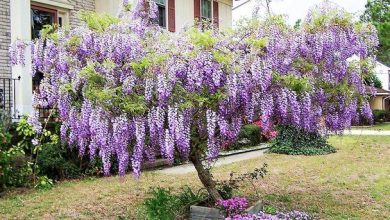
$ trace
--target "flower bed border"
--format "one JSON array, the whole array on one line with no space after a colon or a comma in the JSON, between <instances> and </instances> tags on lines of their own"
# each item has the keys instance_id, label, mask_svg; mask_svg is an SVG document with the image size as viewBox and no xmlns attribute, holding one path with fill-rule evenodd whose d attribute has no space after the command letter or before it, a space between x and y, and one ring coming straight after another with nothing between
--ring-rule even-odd
<instances>
[{"instance_id":1,"label":"flower bed border","mask_svg":"<svg viewBox=\"0 0 390 220\"><path fill-rule=\"evenodd\" d=\"M260 145L247 148L238 150L234 150L225 152L220 152L219 156L223 157L228 156L244 153L251 152L251 151L255 151L267 149L270 147L270 144L266 143L261 143Z\"/></svg>"}]
</instances>

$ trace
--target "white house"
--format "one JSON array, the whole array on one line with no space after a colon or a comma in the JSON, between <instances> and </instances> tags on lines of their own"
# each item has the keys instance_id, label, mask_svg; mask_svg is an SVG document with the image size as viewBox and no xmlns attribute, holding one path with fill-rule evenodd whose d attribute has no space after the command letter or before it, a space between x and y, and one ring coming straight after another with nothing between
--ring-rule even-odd
<instances>
[{"instance_id":1,"label":"white house","mask_svg":"<svg viewBox=\"0 0 390 220\"><path fill-rule=\"evenodd\" d=\"M123 0L0 0L0 108L10 112L14 118L24 114L29 114L32 110L32 92L39 82L39 79L34 79L29 75L31 67L31 61L29 55L29 51L26 51L26 66L11 67L9 62L8 53L9 46L14 40L19 39L28 41L38 37L43 26L47 24L52 24L76 26L80 24L77 13L81 10L95 11L99 13L106 13L117 16L121 9ZM160 13L158 19L159 25L172 32L176 32L186 27L194 24L194 20L203 18L208 19L221 28L227 28L232 26L232 12L233 0L148 0L156 2ZM134 4L136 0L129 0L129 2Z\"/></svg>"},{"instance_id":2,"label":"white house","mask_svg":"<svg viewBox=\"0 0 390 220\"><path fill-rule=\"evenodd\" d=\"M389 78L390 72L390 67L387 66L379 62L377 62L374 71L375 75L379 78L382 84L382 89L389 90L390 90L390 76Z\"/></svg>"},{"instance_id":3,"label":"white house","mask_svg":"<svg viewBox=\"0 0 390 220\"><path fill-rule=\"evenodd\" d=\"M378 88L375 96L371 96L369 101L371 109L376 110L383 110L390 111L390 82L389 84L390 76L390 68L383 64L379 62L377 62L374 70L374 74L379 78L382 84L382 88Z\"/></svg>"}]
</instances>

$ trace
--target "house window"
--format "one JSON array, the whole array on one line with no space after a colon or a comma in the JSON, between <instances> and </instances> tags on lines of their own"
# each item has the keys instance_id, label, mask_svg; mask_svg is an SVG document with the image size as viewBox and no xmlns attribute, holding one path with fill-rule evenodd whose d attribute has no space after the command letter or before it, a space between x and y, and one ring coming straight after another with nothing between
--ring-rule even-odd
<instances>
[{"instance_id":1,"label":"house window","mask_svg":"<svg viewBox=\"0 0 390 220\"><path fill-rule=\"evenodd\" d=\"M41 37L41 30L47 25L53 25L58 23L58 15L57 10L52 9L39 6L35 5L31 5L31 29L32 39L35 39ZM33 78L33 91L37 91L39 87L40 83L43 78L43 74L42 73L38 71Z\"/></svg>"},{"instance_id":2,"label":"house window","mask_svg":"<svg viewBox=\"0 0 390 220\"><path fill-rule=\"evenodd\" d=\"M31 11L32 39L40 38L41 34L40 33L43 28L47 25L51 25L59 23L58 22L58 15L57 10L42 7L33 5L31 7Z\"/></svg>"},{"instance_id":3,"label":"house window","mask_svg":"<svg viewBox=\"0 0 390 220\"><path fill-rule=\"evenodd\" d=\"M60 15L59 17L58 11L54 9L39 6L35 5L31 5L31 29L32 39L40 38L41 36L41 30L45 28L46 25L53 25L58 24L61 26L63 22L63 17ZM32 81L33 92L39 92L39 86L43 78L43 73L39 71L37 71L34 76L32 80ZM40 117L45 118L49 115L49 109L43 108L38 108Z\"/></svg>"},{"instance_id":4,"label":"house window","mask_svg":"<svg viewBox=\"0 0 390 220\"><path fill-rule=\"evenodd\" d=\"M211 0L201 0L201 16L202 20L204 20L211 21L212 19L212 11Z\"/></svg>"},{"instance_id":5,"label":"house window","mask_svg":"<svg viewBox=\"0 0 390 220\"><path fill-rule=\"evenodd\" d=\"M45 27L47 25L56 25L60 27L69 23L69 11L65 9L62 9L50 6L47 7L39 5L31 5L31 34L32 39L41 38L41 32ZM32 80L33 92L39 92L39 86L44 77L43 73L38 70ZM41 118L47 118L50 114L50 108L44 108L38 107L39 114Z\"/></svg>"},{"instance_id":6,"label":"house window","mask_svg":"<svg viewBox=\"0 0 390 220\"><path fill-rule=\"evenodd\" d=\"M166 28L166 0L154 0L157 5L158 9L158 15L155 21L155 22L159 24L159 26Z\"/></svg>"}]
</instances>

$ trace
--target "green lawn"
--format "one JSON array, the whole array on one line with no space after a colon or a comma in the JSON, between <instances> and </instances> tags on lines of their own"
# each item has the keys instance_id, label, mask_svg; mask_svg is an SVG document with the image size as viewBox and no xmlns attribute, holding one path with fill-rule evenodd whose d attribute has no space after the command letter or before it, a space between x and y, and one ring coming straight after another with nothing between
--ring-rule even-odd
<instances>
[{"instance_id":1,"label":"green lawn","mask_svg":"<svg viewBox=\"0 0 390 220\"><path fill-rule=\"evenodd\" d=\"M382 124L377 124L373 126L357 126L351 128L353 129L357 129L362 130L360 129L367 130L390 130L390 123L380 123Z\"/></svg>"},{"instance_id":2,"label":"green lawn","mask_svg":"<svg viewBox=\"0 0 390 220\"><path fill-rule=\"evenodd\" d=\"M389 219L390 212L390 136L351 136L339 137L335 136L330 138L330 142L339 149L337 153L324 156L292 156L269 154L263 157L220 167L213 170L216 178L228 178L229 171L244 172L259 167L265 162L269 164L269 175L256 185L263 199L272 206L288 210L297 209L313 213L322 219ZM140 180L136 181L129 175L122 181L117 177L62 182L49 191L40 192L34 190L20 194L9 195L5 198L0 199L0 219L116 219L122 217L135 220L138 206L147 195L148 187L155 186L171 187L176 189L186 184L196 187L201 187L195 173L186 175L172 176L159 174L154 171L144 172ZM249 185L244 185L240 193L254 199L255 194Z\"/></svg>"}]
</instances>

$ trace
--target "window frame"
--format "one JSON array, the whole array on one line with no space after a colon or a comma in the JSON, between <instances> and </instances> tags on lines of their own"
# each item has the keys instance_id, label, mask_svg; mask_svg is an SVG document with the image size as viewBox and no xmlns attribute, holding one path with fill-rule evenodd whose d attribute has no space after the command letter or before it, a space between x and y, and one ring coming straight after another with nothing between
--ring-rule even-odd
<instances>
[{"instance_id":1,"label":"window frame","mask_svg":"<svg viewBox=\"0 0 390 220\"><path fill-rule=\"evenodd\" d=\"M52 8L46 7L39 5L35 4L31 4L30 9L31 7L31 11L34 10L38 10L44 12L49 13L53 15L53 25L58 24L58 10ZM41 73L37 72L33 78L32 83L33 92L38 91L39 91L39 85L43 77ZM33 30L33 16L31 13L31 30ZM32 40L36 38L33 38L33 33L31 33L31 36Z\"/></svg>"},{"instance_id":2,"label":"window frame","mask_svg":"<svg viewBox=\"0 0 390 220\"><path fill-rule=\"evenodd\" d=\"M165 0L162 1L165 3L163 3L158 0L153 0L156 5L157 5L158 9L158 14L156 19L155 20L156 23L161 27L167 29L168 19L168 17L167 12L168 14L167 1ZM160 25L160 8L163 8L164 11L162 25Z\"/></svg>"},{"instance_id":3,"label":"window frame","mask_svg":"<svg viewBox=\"0 0 390 220\"><path fill-rule=\"evenodd\" d=\"M211 22L213 19L213 4L212 0L204 0L200 0L200 17L203 21L204 20ZM210 17L206 17L203 12L204 2L207 1L209 4L210 10L209 8Z\"/></svg>"},{"instance_id":4,"label":"window frame","mask_svg":"<svg viewBox=\"0 0 390 220\"><path fill-rule=\"evenodd\" d=\"M54 15L54 24L58 24L58 11L59 10L48 7L43 6L36 4L31 4L31 10L36 9L34 10L39 10L45 12L50 13Z\"/></svg>"}]
</instances>

